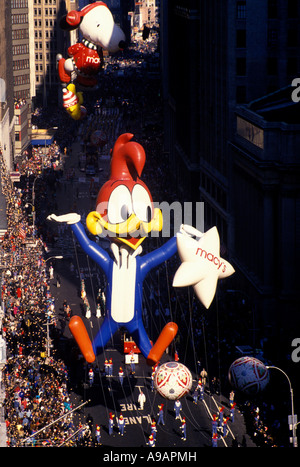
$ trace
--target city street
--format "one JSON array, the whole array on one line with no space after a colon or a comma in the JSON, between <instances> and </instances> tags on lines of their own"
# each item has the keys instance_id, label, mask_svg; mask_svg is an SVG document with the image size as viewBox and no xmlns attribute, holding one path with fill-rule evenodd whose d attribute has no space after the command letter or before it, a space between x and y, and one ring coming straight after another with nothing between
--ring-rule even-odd
<instances>
[{"instance_id":1,"label":"city street","mask_svg":"<svg viewBox=\"0 0 300 467\"><path fill-rule=\"evenodd\" d=\"M1 22L0 99L0 445L4 447L99 447L97 460L120 462L153 461L202 461L202 447L298 447L300 388L299 289L297 280L299 240L300 167L298 149L300 143L299 82L300 0L217 2L149 1L42 0L13 0L4 2ZM191 457L151 457L149 453L173 452ZM179 47L172 44L179 35Z\"/></svg>"},{"instance_id":2,"label":"city street","mask_svg":"<svg viewBox=\"0 0 300 467\"><path fill-rule=\"evenodd\" d=\"M163 399L155 390L151 391L151 367L147 366L144 357L140 355L135 374L131 375L130 366L125 363L123 332L117 332L93 366L95 376L94 383L90 387L88 376L89 365L84 363L68 328L68 319L63 311L64 299L70 305L72 313L82 317L91 336L96 335L103 318L96 318L96 299L99 288L103 283L102 273L80 249L68 226L63 229L49 222L49 229L60 229L55 245L48 253L48 258L60 254L64 259L53 259L54 269L54 278L51 282L51 293L55 298L55 308L58 326L63 330L65 339L59 341L60 349L69 368L72 389L73 405L90 400L83 408L79 418L83 425L91 417L92 434L93 438L97 424L101 427L101 442L103 446L134 447L147 447L152 419L157 421L158 405L164 403L165 425L157 426L157 436L156 447L210 447L212 435L211 419L213 414L217 414L220 406L225 406L225 413L229 414L229 401L225 396L205 394L204 401L193 402L191 394L182 399L182 409L179 420L175 420L174 401ZM81 214L83 223L88 212L94 209L95 200L90 197L91 178L77 168L81 144L77 140L72 147L72 155L66 155L64 174L74 170L75 176L72 182L62 179L56 193L58 209L56 215L74 211ZM241 414L237 410L234 423L229 422L229 432L225 439L221 437L218 442L218 446L254 445L246 432L244 420ZM100 187L109 175L109 158L104 155L99 160L100 171L93 180ZM91 306L91 319L84 318L86 311L80 296L81 278L84 278L88 301ZM113 376L104 376L104 360L111 358L113 363ZM117 421L121 413L125 420L125 431L124 436L119 435ZM187 424L187 441L182 440L180 427L183 416ZM143 410L139 410L138 397L141 389L147 398ZM108 422L110 413L114 414L114 425L113 434L108 434ZM118 372L121 366L124 372L124 381L122 386L119 381ZM197 386L198 376L193 372L193 390ZM173 355L164 354L162 361L173 360ZM56 275L60 276L61 286L57 288ZM109 249L108 241L103 246ZM148 328L153 329L150 322ZM156 320L153 315L150 320Z\"/></svg>"}]
</instances>

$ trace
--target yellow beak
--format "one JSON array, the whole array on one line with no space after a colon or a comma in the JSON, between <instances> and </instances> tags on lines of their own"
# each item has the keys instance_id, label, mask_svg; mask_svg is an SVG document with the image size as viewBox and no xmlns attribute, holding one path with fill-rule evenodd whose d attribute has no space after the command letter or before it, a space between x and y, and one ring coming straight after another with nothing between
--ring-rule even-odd
<instances>
[{"instance_id":1,"label":"yellow beak","mask_svg":"<svg viewBox=\"0 0 300 467\"><path fill-rule=\"evenodd\" d=\"M162 231L163 219L160 209L155 208L153 217L149 223L139 220L135 214L133 214L124 222L117 224L112 224L104 220L102 216L97 211L93 211L88 214L86 221L87 229L94 235L100 235L107 232L108 236L115 237L127 244L136 249L139 244L143 241L148 233L152 231ZM134 244L128 243L128 236L135 238L139 238L138 242Z\"/></svg>"}]
</instances>

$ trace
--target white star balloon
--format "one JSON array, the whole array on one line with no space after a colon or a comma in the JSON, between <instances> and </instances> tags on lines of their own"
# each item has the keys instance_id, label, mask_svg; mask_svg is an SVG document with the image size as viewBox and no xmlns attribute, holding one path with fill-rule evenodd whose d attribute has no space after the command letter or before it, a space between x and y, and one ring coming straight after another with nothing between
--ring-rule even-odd
<instances>
[{"instance_id":1,"label":"white star balloon","mask_svg":"<svg viewBox=\"0 0 300 467\"><path fill-rule=\"evenodd\" d=\"M193 286L195 292L198 298L207 309L209 308L215 295L218 280L232 275L235 271L231 264L224 259L220 257L220 240L217 228L213 227L204 234L199 231L188 226L182 226L181 233L177 233L177 242L178 252L182 263L176 272L173 281L173 287ZM190 237L189 233L195 235L197 239Z\"/></svg>"}]
</instances>

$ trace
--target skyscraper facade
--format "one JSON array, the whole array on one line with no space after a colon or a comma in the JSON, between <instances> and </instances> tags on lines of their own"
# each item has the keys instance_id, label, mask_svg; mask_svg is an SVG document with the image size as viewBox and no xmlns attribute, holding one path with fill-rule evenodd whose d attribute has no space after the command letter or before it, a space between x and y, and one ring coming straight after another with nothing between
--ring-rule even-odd
<instances>
[{"instance_id":1,"label":"skyscraper facade","mask_svg":"<svg viewBox=\"0 0 300 467\"><path fill-rule=\"evenodd\" d=\"M70 42L69 41L70 34L62 31L59 25L59 19L68 11L77 9L77 1L47 0L33 0L33 15L34 45L34 66L36 97L36 101L46 106L48 102L57 101L59 81L56 66L56 55L60 53L64 55Z\"/></svg>"},{"instance_id":2,"label":"skyscraper facade","mask_svg":"<svg viewBox=\"0 0 300 467\"><path fill-rule=\"evenodd\" d=\"M12 170L13 166L14 144L15 137L14 132L14 92L13 81L11 78L13 75L13 58L12 53L7 53L8 51L12 51L12 35L11 12L11 6L9 2L5 2L2 9L0 17L0 146L7 169Z\"/></svg>"},{"instance_id":3,"label":"skyscraper facade","mask_svg":"<svg viewBox=\"0 0 300 467\"><path fill-rule=\"evenodd\" d=\"M12 36L13 75L14 96L15 134L15 155L22 154L29 144L30 140L31 116L30 67L30 40L29 42L30 33L29 24L30 20L28 0L11 0L11 14Z\"/></svg>"},{"instance_id":4,"label":"skyscraper facade","mask_svg":"<svg viewBox=\"0 0 300 467\"><path fill-rule=\"evenodd\" d=\"M296 270L295 261L289 262L291 268L287 276L280 269L280 251L285 250L290 259L300 234L296 211L299 201L288 203L287 198L299 197L299 185L291 174L292 167L296 175L300 162L296 156L299 131L294 113L291 120L286 114L293 104L290 98L275 92L290 85L294 78L300 76L300 0L226 0L222 1L170 0L163 3L161 12L163 89L165 117L165 141L164 150L170 161L171 172L178 187L178 197L205 202L205 222L206 230L216 224L220 234L222 249L236 265L238 272L234 277L235 289L242 288L259 317L264 315L266 324L271 324L273 317L283 310L293 313L300 294L290 280L288 289L282 285ZM261 105L282 106L286 112L259 113L260 105L254 105L258 101ZM291 225L294 241L283 227L283 218L285 225ZM276 204L275 197L288 192L288 197ZM263 138L267 138L261 148ZM270 95L274 98L263 98Z\"/></svg>"}]
</instances>

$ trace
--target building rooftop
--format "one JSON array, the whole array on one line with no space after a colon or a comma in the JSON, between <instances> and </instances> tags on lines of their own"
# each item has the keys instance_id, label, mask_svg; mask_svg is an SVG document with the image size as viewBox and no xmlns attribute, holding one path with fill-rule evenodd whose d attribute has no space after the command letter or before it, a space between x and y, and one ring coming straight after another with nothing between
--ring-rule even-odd
<instances>
[{"instance_id":1,"label":"building rooftop","mask_svg":"<svg viewBox=\"0 0 300 467\"><path fill-rule=\"evenodd\" d=\"M249 103L247 107L251 110L262 116L266 121L275 122L284 122L290 124L300 124L300 96L297 103L292 97L297 88L291 85L290 85L264 96Z\"/></svg>"}]
</instances>

